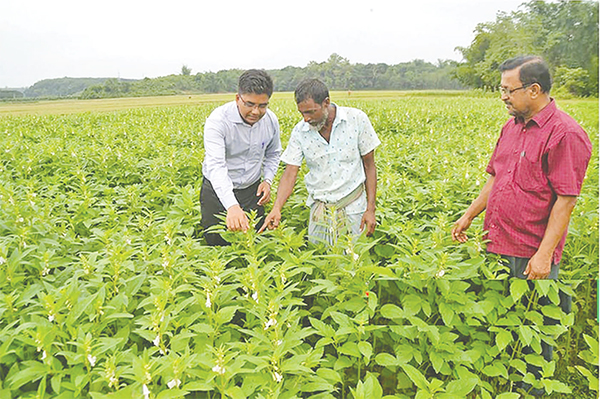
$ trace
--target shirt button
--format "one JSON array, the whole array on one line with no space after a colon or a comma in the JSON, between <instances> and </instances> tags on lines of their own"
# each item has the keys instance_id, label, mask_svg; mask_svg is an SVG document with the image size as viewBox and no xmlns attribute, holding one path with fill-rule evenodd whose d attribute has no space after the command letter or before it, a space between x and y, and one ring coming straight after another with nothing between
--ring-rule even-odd
<instances>
[{"instance_id":1,"label":"shirt button","mask_svg":"<svg viewBox=\"0 0 600 399\"><path fill-rule=\"evenodd\" d=\"M509 169L508 172L509 173L513 172Z\"/></svg>"}]
</instances>

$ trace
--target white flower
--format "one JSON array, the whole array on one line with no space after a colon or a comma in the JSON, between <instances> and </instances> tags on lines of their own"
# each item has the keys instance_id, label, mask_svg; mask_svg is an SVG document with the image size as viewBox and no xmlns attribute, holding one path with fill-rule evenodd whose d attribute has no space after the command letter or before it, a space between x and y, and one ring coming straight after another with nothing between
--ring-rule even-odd
<instances>
[{"instance_id":1,"label":"white flower","mask_svg":"<svg viewBox=\"0 0 600 399\"><path fill-rule=\"evenodd\" d=\"M6 264L6 260L5 258L0 256L0 265L4 264L5 262Z\"/></svg>"},{"instance_id":2,"label":"white flower","mask_svg":"<svg viewBox=\"0 0 600 399\"><path fill-rule=\"evenodd\" d=\"M118 378L115 377L114 374L110 376L109 381L109 388L112 387L118 387Z\"/></svg>"},{"instance_id":3,"label":"white flower","mask_svg":"<svg viewBox=\"0 0 600 399\"><path fill-rule=\"evenodd\" d=\"M167 385L169 389L173 389L175 387L179 387L179 386L181 383L182 382L178 379L173 379L167 383Z\"/></svg>"},{"instance_id":4,"label":"white flower","mask_svg":"<svg viewBox=\"0 0 600 399\"><path fill-rule=\"evenodd\" d=\"M256 291L252 294L252 298L258 303L258 292Z\"/></svg>"},{"instance_id":5,"label":"white flower","mask_svg":"<svg viewBox=\"0 0 600 399\"><path fill-rule=\"evenodd\" d=\"M160 335L157 335L155 339L154 338L153 343L155 346L159 346L160 340Z\"/></svg>"},{"instance_id":6,"label":"white flower","mask_svg":"<svg viewBox=\"0 0 600 399\"><path fill-rule=\"evenodd\" d=\"M446 270L442 269L440 270L436 273L436 277L443 277L445 273L445 271Z\"/></svg>"},{"instance_id":7,"label":"white flower","mask_svg":"<svg viewBox=\"0 0 600 399\"><path fill-rule=\"evenodd\" d=\"M276 371L274 371L273 374L273 378L277 383L278 381L278 383L282 381L283 377L283 376Z\"/></svg>"},{"instance_id":8,"label":"white flower","mask_svg":"<svg viewBox=\"0 0 600 399\"><path fill-rule=\"evenodd\" d=\"M42 354L41 360L44 360L47 356L47 352L44 350Z\"/></svg>"},{"instance_id":9,"label":"white flower","mask_svg":"<svg viewBox=\"0 0 600 399\"><path fill-rule=\"evenodd\" d=\"M205 306L208 308L210 308L212 304L211 302L210 293L208 290L206 296L207 296Z\"/></svg>"},{"instance_id":10,"label":"white flower","mask_svg":"<svg viewBox=\"0 0 600 399\"><path fill-rule=\"evenodd\" d=\"M280 346L282 344L282 340L278 340L277 342L276 340L276 346Z\"/></svg>"},{"instance_id":11,"label":"white flower","mask_svg":"<svg viewBox=\"0 0 600 399\"><path fill-rule=\"evenodd\" d=\"M147 384L143 384L143 388L142 390L144 397L144 399L149 399L150 391L146 385Z\"/></svg>"},{"instance_id":12,"label":"white flower","mask_svg":"<svg viewBox=\"0 0 600 399\"><path fill-rule=\"evenodd\" d=\"M212 368L212 371L218 374L222 374L221 375L225 374L225 368L218 364Z\"/></svg>"},{"instance_id":13,"label":"white flower","mask_svg":"<svg viewBox=\"0 0 600 399\"><path fill-rule=\"evenodd\" d=\"M48 317L49 322L53 322L55 320L55 316L53 314L49 314Z\"/></svg>"},{"instance_id":14,"label":"white flower","mask_svg":"<svg viewBox=\"0 0 600 399\"><path fill-rule=\"evenodd\" d=\"M87 357L88 362L89 362L91 367L94 367L97 359L96 357L91 355L92 354L88 354Z\"/></svg>"},{"instance_id":15,"label":"white flower","mask_svg":"<svg viewBox=\"0 0 600 399\"><path fill-rule=\"evenodd\" d=\"M277 320L274 318L270 318L265 324L264 330L267 330L269 327L274 326L277 324Z\"/></svg>"},{"instance_id":16,"label":"white flower","mask_svg":"<svg viewBox=\"0 0 600 399\"><path fill-rule=\"evenodd\" d=\"M131 245L132 241L131 243L131 239L127 238L126 240L126 244Z\"/></svg>"}]
</instances>

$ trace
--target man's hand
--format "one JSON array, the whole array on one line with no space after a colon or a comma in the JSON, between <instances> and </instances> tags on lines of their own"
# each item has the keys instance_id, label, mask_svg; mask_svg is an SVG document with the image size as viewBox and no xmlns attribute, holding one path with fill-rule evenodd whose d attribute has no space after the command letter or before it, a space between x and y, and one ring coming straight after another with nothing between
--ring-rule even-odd
<instances>
[{"instance_id":1,"label":"man's hand","mask_svg":"<svg viewBox=\"0 0 600 399\"><path fill-rule=\"evenodd\" d=\"M227 228L232 231L240 231L247 232L249 225L249 221L246 215L238 203L228 208L227 212L226 221Z\"/></svg>"},{"instance_id":2,"label":"man's hand","mask_svg":"<svg viewBox=\"0 0 600 399\"><path fill-rule=\"evenodd\" d=\"M529 261L523 275L527 275L529 279L546 279L549 275L551 271L552 259L552 255L548 256L539 252L537 252Z\"/></svg>"},{"instance_id":3,"label":"man's hand","mask_svg":"<svg viewBox=\"0 0 600 399\"><path fill-rule=\"evenodd\" d=\"M375 230L376 224L377 224L375 216L375 210L367 210L363 215L361 220L360 229L362 232L364 228L367 236L369 236L373 234Z\"/></svg>"},{"instance_id":4,"label":"man's hand","mask_svg":"<svg viewBox=\"0 0 600 399\"><path fill-rule=\"evenodd\" d=\"M273 209L267 216L264 223L258 232L258 233L262 233L267 227L270 230L276 229L279 225L281 217L281 214L279 210L275 208L273 208Z\"/></svg>"},{"instance_id":5,"label":"man's hand","mask_svg":"<svg viewBox=\"0 0 600 399\"><path fill-rule=\"evenodd\" d=\"M472 220L464 214L453 226L451 233L452 239L454 241L458 241L461 243L465 243L468 239L467 235L464 232L471 226Z\"/></svg>"},{"instance_id":6,"label":"man's hand","mask_svg":"<svg viewBox=\"0 0 600 399\"><path fill-rule=\"evenodd\" d=\"M258 196L262 195L257 204L260 206L264 205L270 201L271 191L271 184L266 181L262 181L258 187L258 188L256 196Z\"/></svg>"}]
</instances>

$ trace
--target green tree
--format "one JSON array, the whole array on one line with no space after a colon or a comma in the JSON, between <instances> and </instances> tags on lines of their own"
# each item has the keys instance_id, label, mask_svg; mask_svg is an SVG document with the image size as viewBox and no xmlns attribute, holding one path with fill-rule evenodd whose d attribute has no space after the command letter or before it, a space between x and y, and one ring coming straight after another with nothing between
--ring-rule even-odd
<instances>
[{"instance_id":1,"label":"green tree","mask_svg":"<svg viewBox=\"0 0 600 399\"><path fill-rule=\"evenodd\" d=\"M475 37L469 47L456 47L462 54L465 61L456 67L454 74L462 83L470 87L496 87L499 81L500 75L497 68L504 60L518 55L531 54L541 55L546 59L554 74L560 66L572 69L581 68L588 73L577 73L578 79L583 79L578 87L586 89L579 90L580 95L594 95L598 89L598 3L594 1L572 1L563 0L556 2L532 1L521 5L519 10L509 13L499 13L494 22L480 23L475 30Z\"/></svg>"}]
</instances>

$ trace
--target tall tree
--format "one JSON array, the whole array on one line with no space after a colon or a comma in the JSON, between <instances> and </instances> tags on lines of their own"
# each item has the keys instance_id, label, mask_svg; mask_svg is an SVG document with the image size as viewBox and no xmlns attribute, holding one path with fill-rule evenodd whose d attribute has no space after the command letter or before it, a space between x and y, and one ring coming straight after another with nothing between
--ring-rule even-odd
<instances>
[{"instance_id":1,"label":"tall tree","mask_svg":"<svg viewBox=\"0 0 600 399\"><path fill-rule=\"evenodd\" d=\"M470 46L457 48L462 54L465 61L456 67L455 76L464 84L471 87L497 87L500 75L497 69L501 62L516 55L533 54L544 56L554 73L562 67L557 77L569 77L569 87L578 87L578 94L590 95L598 92L598 1L574 1L562 0L557 2L531 1L520 6L519 10L509 13L499 13L494 22L480 23L475 30L475 37ZM567 87L566 81L556 80L557 86ZM573 85L574 76L583 81ZM582 69L585 73L570 70Z\"/></svg>"}]
</instances>

